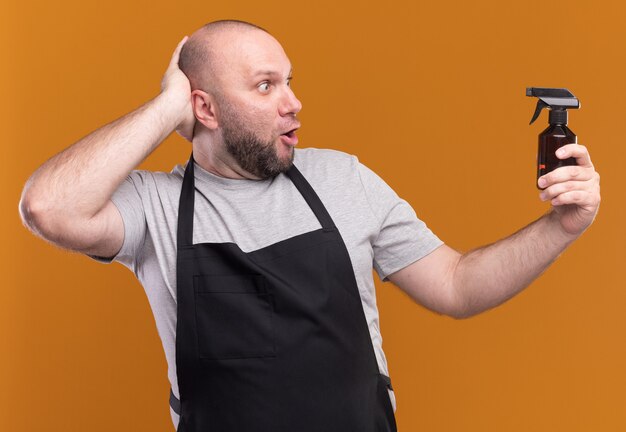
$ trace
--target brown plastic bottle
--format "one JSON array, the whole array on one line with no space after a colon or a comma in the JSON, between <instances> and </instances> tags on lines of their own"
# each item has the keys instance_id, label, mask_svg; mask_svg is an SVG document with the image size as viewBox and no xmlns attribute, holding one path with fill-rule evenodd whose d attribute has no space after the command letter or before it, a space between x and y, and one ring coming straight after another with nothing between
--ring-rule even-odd
<instances>
[{"instance_id":1,"label":"brown plastic bottle","mask_svg":"<svg viewBox=\"0 0 626 432\"><path fill-rule=\"evenodd\" d=\"M576 158L559 159L555 153L557 149L567 144L573 143L577 143L577 137L572 130L567 127L567 110L550 110L549 117L549 121L550 125L539 135L538 140L537 175L537 180L542 176L551 171L562 166L577 165ZM542 190L545 188L541 188L537 185L538 189Z\"/></svg>"}]
</instances>

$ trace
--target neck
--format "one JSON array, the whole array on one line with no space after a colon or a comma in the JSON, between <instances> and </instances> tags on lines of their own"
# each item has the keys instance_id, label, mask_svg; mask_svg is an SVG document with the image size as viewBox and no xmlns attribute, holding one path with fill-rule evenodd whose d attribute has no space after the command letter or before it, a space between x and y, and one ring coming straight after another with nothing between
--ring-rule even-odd
<instances>
[{"instance_id":1,"label":"neck","mask_svg":"<svg viewBox=\"0 0 626 432\"><path fill-rule=\"evenodd\" d=\"M239 166L229 153L225 151L222 143L215 139L210 139L215 137L209 137L203 134L193 137L193 153L195 162L205 170L217 176L232 179L239 179L260 180L260 178L250 173Z\"/></svg>"}]
</instances>

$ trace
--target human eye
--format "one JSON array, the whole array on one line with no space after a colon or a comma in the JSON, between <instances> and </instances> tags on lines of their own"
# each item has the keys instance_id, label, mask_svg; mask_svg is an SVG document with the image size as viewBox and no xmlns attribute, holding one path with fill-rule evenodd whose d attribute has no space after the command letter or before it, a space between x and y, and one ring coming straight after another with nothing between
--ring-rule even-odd
<instances>
[{"instance_id":1,"label":"human eye","mask_svg":"<svg viewBox=\"0 0 626 432\"><path fill-rule=\"evenodd\" d=\"M264 81L258 85L258 89L259 88L261 92L266 93L268 92L270 88L270 84L268 81Z\"/></svg>"},{"instance_id":2,"label":"human eye","mask_svg":"<svg viewBox=\"0 0 626 432\"><path fill-rule=\"evenodd\" d=\"M287 86L291 87L290 86L291 80L292 80L292 76L289 76L287 79Z\"/></svg>"}]
</instances>

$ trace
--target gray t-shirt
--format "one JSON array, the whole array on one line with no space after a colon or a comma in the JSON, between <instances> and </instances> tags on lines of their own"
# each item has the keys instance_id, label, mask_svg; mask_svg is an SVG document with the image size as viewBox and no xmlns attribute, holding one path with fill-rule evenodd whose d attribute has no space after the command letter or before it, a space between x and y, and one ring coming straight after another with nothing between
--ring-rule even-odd
<instances>
[{"instance_id":1,"label":"gray t-shirt","mask_svg":"<svg viewBox=\"0 0 626 432\"><path fill-rule=\"evenodd\" d=\"M443 244L416 215L411 206L403 200L376 174L358 161L356 156L333 150L305 148L295 150L294 163L314 189L329 213L343 238L349 252L380 371L389 376L380 330L372 270L376 271L381 280L425 256ZM102 263L117 261L132 270L145 289L163 345L168 365L168 377L175 395L179 396L177 381L175 347L177 311L176 300L176 247L178 206L185 164L176 165L171 173L133 170L111 198L123 217L125 237L120 252L111 259L91 256ZM210 173L195 164L195 201L193 243L218 242L234 242L245 252L250 252L303 233L319 229L319 222L289 178L283 174L267 180L227 179ZM171 410L172 419L176 428L179 416ZM389 390L392 406L396 409L395 395Z\"/></svg>"}]
</instances>

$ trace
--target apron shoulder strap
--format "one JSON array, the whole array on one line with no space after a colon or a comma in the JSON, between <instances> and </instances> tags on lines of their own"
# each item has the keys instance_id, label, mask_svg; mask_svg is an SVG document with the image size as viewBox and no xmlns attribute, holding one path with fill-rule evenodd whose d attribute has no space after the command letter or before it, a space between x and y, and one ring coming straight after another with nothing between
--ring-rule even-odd
<instances>
[{"instance_id":1,"label":"apron shoulder strap","mask_svg":"<svg viewBox=\"0 0 626 432\"><path fill-rule=\"evenodd\" d=\"M184 174L179 202L177 236L177 244L179 248L183 246L191 246L193 241L193 226L194 204L195 193L194 174L194 161L192 152Z\"/></svg>"},{"instance_id":2,"label":"apron shoulder strap","mask_svg":"<svg viewBox=\"0 0 626 432\"><path fill-rule=\"evenodd\" d=\"M307 203L315 215L325 231L330 231L336 229L332 219L319 197L310 184L304 177L294 164L292 164L288 171L285 173L292 181Z\"/></svg>"}]
</instances>

